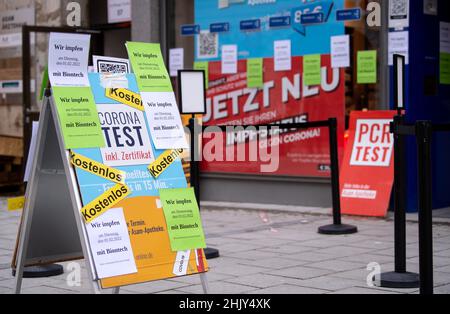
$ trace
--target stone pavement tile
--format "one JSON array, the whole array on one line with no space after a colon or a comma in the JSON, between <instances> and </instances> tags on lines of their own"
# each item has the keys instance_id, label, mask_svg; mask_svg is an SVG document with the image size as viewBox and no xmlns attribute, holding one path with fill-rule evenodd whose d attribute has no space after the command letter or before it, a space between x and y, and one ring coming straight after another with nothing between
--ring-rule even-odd
<instances>
[{"instance_id":1,"label":"stone pavement tile","mask_svg":"<svg viewBox=\"0 0 450 314\"><path fill-rule=\"evenodd\" d=\"M182 290L178 290L174 289L176 290L171 290L159 292L155 293L158 294L177 294L175 295L184 294L189 294L188 292L180 291Z\"/></svg>"},{"instance_id":2,"label":"stone pavement tile","mask_svg":"<svg viewBox=\"0 0 450 314\"><path fill-rule=\"evenodd\" d=\"M372 238L371 240L367 240L354 242L346 244L349 246L361 248L367 248L375 250L389 249L394 247L394 242L392 241L380 241L376 239Z\"/></svg>"},{"instance_id":3,"label":"stone pavement tile","mask_svg":"<svg viewBox=\"0 0 450 314\"><path fill-rule=\"evenodd\" d=\"M446 257L450 258L450 249L446 249L448 250L438 251L440 252L435 252L434 255L444 257Z\"/></svg>"},{"instance_id":4,"label":"stone pavement tile","mask_svg":"<svg viewBox=\"0 0 450 314\"><path fill-rule=\"evenodd\" d=\"M348 288L340 290L335 291L330 293L331 294L399 294L394 292L389 291L385 291L373 288L353 287L352 288Z\"/></svg>"},{"instance_id":5,"label":"stone pavement tile","mask_svg":"<svg viewBox=\"0 0 450 314\"><path fill-rule=\"evenodd\" d=\"M283 256L288 259L301 260L301 261L312 262L324 261L328 260L335 259L335 257L328 254L324 254L318 253L315 251L307 251L309 252L304 252L292 254L284 254Z\"/></svg>"},{"instance_id":6,"label":"stone pavement tile","mask_svg":"<svg viewBox=\"0 0 450 314\"><path fill-rule=\"evenodd\" d=\"M338 245L340 245L333 242L324 240L323 238L319 239L316 239L312 240L302 241L301 244L306 247L319 248L328 248Z\"/></svg>"},{"instance_id":7,"label":"stone pavement tile","mask_svg":"<svg viewBox=\"0 0 450 314\"><path fill-rule=\"evenodd\" d=\"M275 257L250 261L243 260L239 263L245 265L250 265L267 268L270 269L279 269L296 266L302 265L308 262L291 259L282 258L284 257L282 256L278 256L280 257Z\"/></svg>"},{"instance_id":8,"label":"stone pavement tile","mask_svg":"<svg viewBox=\"0 0 450 314\"><path fill-rule=\"evenodd\" d=\"M35 287L22 289L22 294L71 294L75 293L74 291L58 288L43 285Z\"/></svg>"},{"instance_id":9,"label":"stone pavement tile","mask_svg":"<svg viewBox=\"0 0 450 314\"><path fill-rule=\"evenodd\" d=\"M267 270L268 269L254 266L250 266L238 264L232 264L228 265L222 265L221 267L217 267L213 269L213 271L219 273L232 276L242 276L250 274L255 274L260 273Z\"/></svg>"},{"instance_id":10,"label":"stone pavement tile","mask_svg":"<svg viewBox=\"0 0 450 314\"><path fill-rule=\"evenodd\" d=\"M246 251L233 253L229 253L225 256L228 256L237 259L253 260L258 260L268 258L270 258L274 256L274 254L270 252L266 252L255 250L248 250Z\"/></svg>"},{"instance_id":11,"label":"stone pavement tile","mask_svg":"<svg viewBox=\"0 0 450 314\"><path fill-rule=\"evenodd\" d=\"M435 268L438 267L442 267L450 265L450 258L446 257L437 256L433 254L433 264ZM412 263L419 263L419 257L415 257L407 259L407 262Z\"/></svg>"},{"instance_id":12,"label":"stone pavement tile","mask_svg":"<svg viewBox=\"0 0 450 314\"><path fill-rule=\"evenodd\" d=\"M226 282L214 282L209 284L209 294L239 294L247 292L255 289L255 287L245 285L237 284ZM193 285L175 289L186 293L203 294L203 289L201 285Z\"/></svg>"},{"instance_id":13,"label":"stone pavement tile","mask_svg":"<svg viewBox=\"0 0 450 314\"><path fill-rule=\"evenodd\" d=\"M10 265L10 264L12 260L12 255L4 255L0 256L0 265L6 264L4 265Z\"/></svg>"},{"instance_id":14,"label":"stone pavement tile","mask_svg":"<svg viewBox=\"0 0 450 314\"><path fill-rule=\"evenodd\" d=\"M355 269L366 266L366 264L362 263L350 262L336 259L332 260L319 262L315 262L308 265L311 267L322 269L335 271L337 272L350 270Z\"/></svg>"},{"instance_id":15,"label":"stone pavement tile","mask_svg":"<svg viewBox=\"0 0 450 314\"><path fill-rule=\"evenodd\" d=\"M277 232L264 231L263 234L264 234L273 238L284 240L300 242L310 240L315 240L321 238L321 235L315 232L308 231L302 230L294 230L287 227L284 227L280 228L276 228Z\"/></svg>"},{"instance_id":16,"label":"stone pavement tile","mask_svg":"<svg viewBox=\"0 0 450 314\"><path fill-rule=\"evenodd\" d=\"M6 249L0 248L0 256L6 256L4 255L11 256L12 256L13 253L12 249Z\"/></svg>"},{"instance_id":17,"label":"stone pavement tile","mask_svg":"<svg viewBox=\"0 0 450 314\"><path fill-rule=\"evenodd\" d=\"M394 256L394 248L390 248L388 249L375 250L371 253L375 253L378 255ZM418 255L418 248L411 247L407 247L406 250L406 254L407 258L417 257Z\"/></svg>"},{"instance_id":18,"label":"stone pavement tile","mask_svg":"<svg viewBox=\"0 0 450 314\"><path fill-rule=\"evenodd\" d=\"M271 271L270 272L271 275L278 276L295 279L309 279L326 275L329 275L335 272L333 271L303 266L295 266L297 267L292 267L279 270ZM313 265L314 263L310 264Z\"/></svg>"},{"instance_id":19,"label":"stone pavement tile","mask_svg":"<svg viewBox=\"0 0 450 314\"><path fill-rule=\"evenodd\" d=\"M338 246L336 246L322 249L314 251L317 253L328 255L334 257L332 258L337 258L341 257L350 256L354 255L367 253L373 251L372 249L364 248L359 248L342 245Z\"/></svg>"},{"instance_id":20,"label":"stone pavement tile","mask_svg":"<svg viewBox=\"0 0 450 314\"><path fill-rule=\"evenodd\" d=\"M337 272L333 274L333 277L336 277L348 279L355 280L362 283L364 285L365 285L367 281L367 277L370 275L371 271L368 271L365 266L360 268L341 272Z\"/></svg>"},{"instance_id":21,"label":"stone pavement tile","mask_svg":"<svg viewBox=\"0 0 450 314\"><path fill-rule=\"evenodd\" d=\"M450 273L450 265L446 265L448 266L438 267L436 267L435 270L441 272Z\"/></svg>"},{"instance_id":22,"label":"stone pavement tile","mask_svg":"<svg viewBox=\"0 0 450 314\"><path fill-rule=\"evenodd\" d=\"M258 249L263 247L263 246L259 244L255 245L248 241L241 241L233 240L226 244L218 245L212 245L209 247L214 247L218 249L219 250L219 254L227 253L231 253L246 252L246 251Z\"/></svg>"},{"instance_id":23,"label":"stone pavement tile","mask_svg":"<svg viewBox=\"0 0 450 314\"><path fill-rule=\"evenodd\" d=\"M366 254L360 254L349 256L344 257L340 257L339 260L354 262L360 262L365 264L366 265L372 262L375 262L380 264L385 263L390 263L394 261L394 256L380 255L368 253L364 253Z\"/></svg>"},{"instance_id":24,"label":"stone pavement tile","mask_svg":"<svg viewBox=\"0 0 450 314\"><path fill-rule=\"evenodd\" d=\"M176 277L169 279L166 280L171 281L195 285L201 283L200 276L198 275L194 275L190 276L186 276ZM233 278L234 276L227 275L216 272L212 267L210 271L206 273L206 275L208 282L210 282L221 281L229 278Z\"/></svg>"},{"instance_id":25,"label":"stone pavement tile","mask_svg":"<svg viewBox=\"0 0 450 314\"><path fill-rule=\"evenodd\" d=\"M313 288L331 291L339 290L354 287L361 286L361 282L354 280L328 276L321 276L323 277L318 277L299 281L299 285L304 287Z\"/></svg>"},{"instance_id":26,"label":"stone pavement tile","mask_svg":"<svg viewBox=\"0 0 450 314\"><path fill-rule=\"evenodd\" d=\"M226 282L230 283L246 285L251 286L257 288L265 288L279 285L284 284L293 284L298 281L293 278L289 278L280 276L272 275L272 271L269 275L268 273L265 274L259 274L247 275L225 280Z\"/></svg>"},{"instance_id":27,"label":"stone pavement tile","mask_svg":"<svg viewBox=\"0 0 450 314\"><path fill-rule=\"evenodd\" d=\"M44 278L26 278L22 280L22 289L38 287L44 285L45 285L50 283L54 281L52 279ZM13 288L15 284L15 279L14 278L10 279L0 280L0 287Z\"/></svg>"},{"instance_id":28,"label":"stone pavement tile","mask_svg":"<svg viewBox=\"0 0 450 314\"><path fill-rule=\"evenodd\" d=\"M256 249L259 251L268 252L269 252L277 254L292 254L311 251L315 249L313 248L304 246L300 244L293 242L295 243L288 243L284 245L278 246L269 246Z\"/></svg>"},{"instance_id":29,"label":"stone pavement tile","mask_svg":"<svg viewBox=\"0 0 450 314\"><path fill-rule=\"evenodd\" d=\"M249 291L248 294L272 294L274 295L279 294L323 294L327 292L326 290L323 290L300 286L285 284L281 285L272 287Z\"/></svg>"},{"instance_id":30,"label":"stone pavement tile","mask_svg":"<svg viewBox=\"0 0 450 314\"><path fill-rule=\"evenodd\" d=\"M375 288L374 286L373 288L386 292L390 292L402 294L415 294L419 292L419 288L410 288L406 289L394 288L385 288L375 284Z\"/></svg>"},{"instance_id":31,"label":"stone pavement tile","mask_svg":"<svg viewBox=\"0 0 450 314\"><path fill-rule=\"evenodd\" d=\"M437 294L450 294L450 284L447 285L439 286L434 289L434 293Z\"/></svg>"},{"instance_id":32,"label":"stone pavement tile","mask_svg":"<svg viewBox=\"0 0 450 314\"><path fill-rule=\"evenodd\" d=\"M2 237L0 237L0 248L2 249L9 250L11 253L14 249L16 244L16 240L15 239L13 240ZM12 253L11 254L12 256Z\"/></svg>"},{"instance_id":33,"label":"stone pavement tile","mask_svg":"<svg viewBox=\"0 0 450 314\"><path fill-rule=\"evenodd\" d=\"M132 285L127 286L123 288L127 291L131 292L140 293L154 293L161 292L169 290L182 288L185 287L190 286L190 285L186 283L164 280L159 280L161 281L157 281L144 283ZM198 280L200 280L200 277L198 277Z\"/></svg>"}]
</instances>

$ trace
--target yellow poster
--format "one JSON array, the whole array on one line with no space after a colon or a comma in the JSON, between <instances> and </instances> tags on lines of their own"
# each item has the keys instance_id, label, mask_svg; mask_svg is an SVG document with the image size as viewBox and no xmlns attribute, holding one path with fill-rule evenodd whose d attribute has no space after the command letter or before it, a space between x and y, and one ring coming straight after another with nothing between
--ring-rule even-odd
<instances>
[{"instance_id":1,"label":"yellow poster","mask_svg":"<svg viewBox=\"0 0 450 314\"><path fill-rule=\"evenodd\" d=\"M124 275L100 280L103 288L108 288L146 282L155 280L164 279L208 271L208 265L202 249L196 250L191 250L188 254L183 255L176 252L171 251L163 210L160 205L160 201L158 197L141 197L137 198L129 198L120 202L117 206L123 208L132 247L138 272L133 274ZM182 263L186 260L188 261L187 265ZM182 256L186 257L188 255L184 261Z\"/></svg>"}]
</instances>

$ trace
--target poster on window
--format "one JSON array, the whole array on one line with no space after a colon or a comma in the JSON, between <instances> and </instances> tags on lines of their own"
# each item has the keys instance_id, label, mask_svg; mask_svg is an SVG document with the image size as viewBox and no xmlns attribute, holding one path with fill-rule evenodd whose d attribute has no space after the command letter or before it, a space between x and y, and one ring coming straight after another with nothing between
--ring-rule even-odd
<instances>
[{"instance_id":1,"label":"poster on window","mask_svg":"<svg viewBox=\"0 0 450 314\"><path fill-rule=\"evenodd\" d=\"M332 68L331 64L330 37L344 34L344 24L336 21L336 10L343 8L344 2L340 0L334 1L225 1L195 0L195 23L201 26L200 34L196 35L195 61L208 62L207 112L203 118L204 125L250 125L320 121L334 117L338 119L339 144L341 155L344 126L345 77L343 68ZM281 130L274 132L246 130L230 135L211 133L205 136L203 143L204 162L202 162L202 171L220 173L260 174L266 175L308 177L330 177L329 138L327 128L313 128L305 130ZM321 61L320 84L305 86L303 79L303 59L304 55L320 55ZM247 59L261 58L263 62L263 85L259 88L247 88ZM281 71L275 67L274 43L280 40L290 41L291 66ZM238 59L237 72L232 74L224 74L221 67L222 51L221 46L236 45ZM322 12L324 17L323 23L312 25L301 24L301 16L309 12ZM229 24L229 31L210 33L210 25L218 21ZM284 25L274 27L273 17L283 17Z\"/></svg>"}]
</instances>

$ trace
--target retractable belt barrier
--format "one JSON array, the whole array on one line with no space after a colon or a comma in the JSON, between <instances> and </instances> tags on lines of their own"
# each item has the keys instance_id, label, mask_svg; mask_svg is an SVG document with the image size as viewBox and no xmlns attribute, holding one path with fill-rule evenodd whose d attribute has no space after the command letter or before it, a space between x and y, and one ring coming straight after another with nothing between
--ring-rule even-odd
<instances>
[{"instance_id":1,"label":"retractable belt barrier","mask_svg":"<svg viewBox=\"0 0 450 314\"><path fill-rule=\"evenodd\" d=\"M195 148L195 139L204 132L215 133L219 128L221 132L225 132L236 133L240 131L234 128L244 129L249 128L259 128L298 129L307 129L321 127L327 127L329 131L330 145L330 153L332 193L333 224L319 227L318 232L322 234L331 235L340 235L356 233L358 227L350 225L342 224L341 213L339 173L338 147L337 136L337 118L331 118L327 120L302 123L268 124L258 125L243 125L239 126L229 125L199 126L196 118L191 118L189 122L189 128L191 136L191 159L190 175L191 185L195 190L198 202L200 203L200 178L198 149L192 149ZM197 129L201 129L201 134L197 134Z\"/></svg>"},{"instance_id":2,"label":"retractable belt barrier","mask_svg":"<svg viewBox=\"0 0 450 314\"><path fill-rule=\"evenodd\" d=\"M450 124L434 124L430 121L418 121L414 124L406 124L402 117L396 117L392 125L391 130L395 137L412 136L416 136L418 161L417 167L418 175L418 194L419 228L419 268L420 290L420 294L433 294L434 287L433 272L433 245L432 222L432 169L431 148L433 132L450 132ZM406 257L404 255L404 249L405 241L398 243L396 238L396 268L398 258L397 254L401 254L401 264ZM396 195L396 198L403 200L404 195ZM400 182L402 178L395 177L395 180ZM396 228L399 227L404 231L404 225L398 227L396 223ZM398 160L402 156L394 156Z\"/></svg>"}]
</instances>

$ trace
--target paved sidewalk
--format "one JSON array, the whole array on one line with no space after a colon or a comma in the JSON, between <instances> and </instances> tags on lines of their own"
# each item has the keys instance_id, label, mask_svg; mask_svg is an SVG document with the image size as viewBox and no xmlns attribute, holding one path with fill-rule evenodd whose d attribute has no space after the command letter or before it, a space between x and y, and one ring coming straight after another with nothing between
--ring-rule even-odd
<instances>
[{"instance_id":1,"label":"paved sidewalk","mask_svg":"<svg viewBox=\"0 0 450 314\"><path fill-rule=\"evenodd\" d=\"M317 233L317 227L331 222L330 216L312 214L309 208L304 210L310 214L257 210L253 207L245 210L211 207L202 210L202 215L207 235L208 246L220 249L221 258L209 260L211 270L208 274L211 293L228 294L274 294L283 293L294 294L333 293L344 294L417 293L419 289L385 289L367 286L367 278L371 271L367 269L368 263L379 263L383 272L393 270L393 221L389 219L345 218L345 222L357 225L361 232L347 236L324 236ZM19 214L5 211L4 199L0 199L0 293L11 293L14 282L10 268L10 262L15 243ZM450 223L434 224L434 257L436 293L450 293ZM66 280L70 270L58 277L39 279L24 279L23 293L90 293L90 287L84 267L85 262L81 261L82 273L82 287L70 287ZM176 293L185 294L202 292L199 275L125 287L121 289L121 293ZM408 221L407 237L408 270L418 272L418 250L417 223Z\"/></svg>"}]
</instances>

